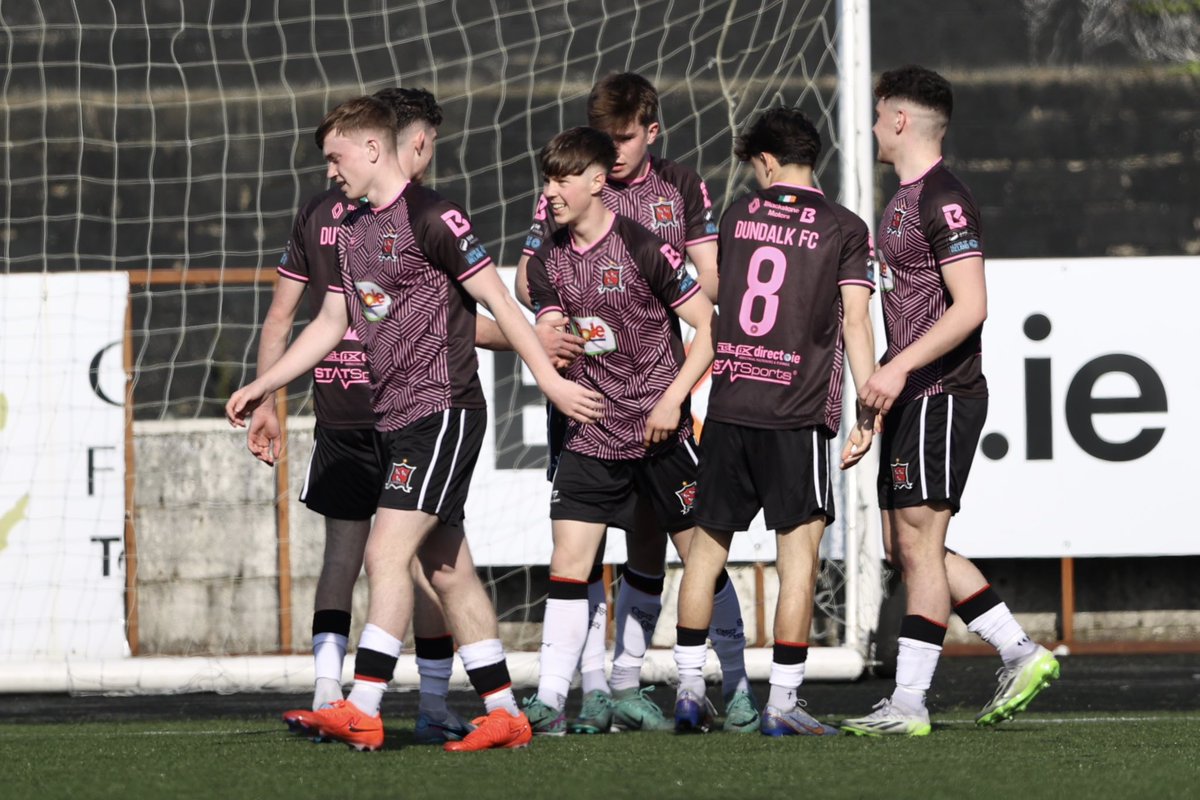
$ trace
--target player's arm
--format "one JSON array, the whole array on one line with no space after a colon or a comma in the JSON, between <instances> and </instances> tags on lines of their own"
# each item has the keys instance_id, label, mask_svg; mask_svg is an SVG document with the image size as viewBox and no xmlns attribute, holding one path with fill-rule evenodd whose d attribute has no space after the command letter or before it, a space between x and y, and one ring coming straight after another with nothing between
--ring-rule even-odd
<instances>
[{"instance_id":1,"label":"player's arm","mask_svg":"<svg viewBox=\"0 0 1200 800\"><path fill-rule=\"evenodd\" d=\"M843 339L846 357L856 389L859 393L872 374L874 367L875 344L869 306L871 291L868 286L844 282L839 288L843 312ZM859 409L854 426L842 452L841 469L847 469L857 463L870 448L874 434L876 413L874 408L863 406Z\"/></svg>"},{"instance_id":2,"label":"player's arm","mask_svg":"<svg viewBox=\"0 0 1200 800\"><path fill-rule=\"evenodd\" d=\"M890 409L913 371L925 366L948 353L964 341L987 319L987 299L983 257L973 256L946 265L941 268L944 281L951 298L951 303L945 312L927 332L875 372L860 390L860 401L866 406L878 408L885 412Z\"/></svg>"},{"instance_id":3,"label":"player's arm","mask_svg":"<svg viewBox=\"0 0 1200 800\"><path fill-rule=\"evenodd\" d=\"M664 441L675 434L678 429L683 404L695 385L700 380L711 365L714 355L711 329L713 314L713 305L703 291L698 291L673 309L678 316L695 330L695 334L679 372L652 410L647 420L644 436L644 444L648 447L653 444Z\"/></svg>"},{"instance_id":4,"label":"player's arm","mask_svg":"<svg viewBox=\"0 0 1200 800\"><path fill-rule=\"evenodd\" d=\"M233 427L245 426L245 418L271 393L314 368L337 346L344 336L348 326L348 319L345 298L341 292L329 291L318 315L305 328L298 338L267 371L261 374L251 383L235 392L226 404L226 416Z\"/></svg>"},{"instance_id":5,"label":"player's arm","mask_svg":"<svg viewBox=\"0 0 1200 800\"><path fill-rule=\"evenodd\" d=\"M492 314L503 335L530 369L540 389L553 404L569 417L583 423L599 421L601 414L601 396L560 376L543 349L533 328L528 322L511 294L500 279L495 267L491 264L473 274L462 283L463 287Z\"/></svg>"},{"instance_id":6,"label":"player's arm","mask_svg":"<svg viewBox=\"0 0 1200 800\"><path fill-rule=\"evenodd\" d=\"M261 330L257 358L257 375L263 375L280 359L286 350L296 313L307 285L299 281L280 276L276 284L271 303ZM283 442L275 403L263 402L255 409L248 428L247 447L254 456L268 465L273 465L281 453Z\"/></svg>"},{"instance_id":7,"label":"player's arm","mask_svg":"<svg viewBox=\"0 0 1200 800\"><path fill-rule=\"evenodd\" d=\"M578 356L582 354L584 341L582 338L570 333L566 328L567 319L564 317L554 324L540 319L534 327L537 337L547 355L558 370L567 366ZM496 321L483 315L477 315L475 346L494 351L512 351L513 347L504 335Z\"/></svg>"},{"instance_id":8,"label":"player's arm","mask_svg":"<svg viewBox=\"0 0 1200 800\"><path fill-rule=\"evenodd\" d=\"M529 256L523 253L518 262L514 283L514 293L517 300L526 308L532 311L534 310L528 284L528 270Z\"/></svg>"},{"instance_id":9,"label":"player's arm","mask_svg":"<svg viewBox=\"0 0 1200 800\"><path fill-rule=\"evenodd\" d=\"M714 305L718 300L718 241L714 239L687 245L686 250L687 257L697 269L697 277L704 293Z\"/></svg>"}]
</instances>

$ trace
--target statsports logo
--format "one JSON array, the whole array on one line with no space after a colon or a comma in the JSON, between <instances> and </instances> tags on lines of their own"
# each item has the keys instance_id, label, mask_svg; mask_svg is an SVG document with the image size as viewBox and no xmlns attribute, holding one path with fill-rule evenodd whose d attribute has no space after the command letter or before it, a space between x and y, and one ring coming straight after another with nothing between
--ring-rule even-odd
<instances>
[{"instance_id":1,"label":"statsports logo","mask_svg":"<svg viewBox=\"0 0 1200 800\"><path fill-rule=\"evenodd\" d=\"M364 316L370 322L378 322L386 317L391 304L391 299L381 287L370 281L355 282L355 287Z\"/></svg>"}]
</instances>

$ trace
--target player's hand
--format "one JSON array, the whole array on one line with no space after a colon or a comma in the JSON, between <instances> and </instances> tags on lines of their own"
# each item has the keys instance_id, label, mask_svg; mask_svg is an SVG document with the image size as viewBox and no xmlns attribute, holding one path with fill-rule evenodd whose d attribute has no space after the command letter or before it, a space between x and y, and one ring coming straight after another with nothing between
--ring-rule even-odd
<instances>
[{"instance_id":1,"label":"player's hand","mask_svg":"<svg viewBox=\"0 0 1200 800\"><path fill-rule=\"evenodd\" d=\"M278 417L273 403L265 402L258 406L252 414L247 436L247 446L251 453L259 460L268 465L274 465L282 452L283 442Z\"/></svg>"},{"instance_id":2,"label":"player's hand","mask_svg":"<svg viewBox=\"0 0 1200 800\"><path fill-rule=\"evenodd\" d=\"M896 367L892 362L882 366L874 372L859 391L859 401L863 407L879 409L885 415L891 408L906 384L908 375L903 369Z\"/></svg>"},{"instance_id":3,"label":"player's hand","mask_svg":"<svg viewBox=\"0 0 1200 800\"><path fill-rule=\"evenodd\" d=\"M543 392L553 405L570 418L581 423L588 424L600 421L603 415L603 398L601 394L559 376L555 375L555 380L546 387L543 387Z\"/></svg>"},{"instance_id":4,"label":"player's hand","mask_svg":"<svg viewBox=\"0 0 1200 800\"><path fill-rule=\"evenodd\" d=\"M583 354L583 347L585 342L582 338L571 333L567 330L565 320L560 324L539 321L534 327L536 333L543 348L556 369L563 369L570 365L577 357Z\"/></svg>"},{"instance_id":5,"label":"player's hand","mask_svg":"<svg viewBox=\"0 0 1200 800\"><path fill-rule=\"evenodd\" d=\"M263 390L256 381L236 391L227 402L225 409L226 418L233 427L245 427L247 418L263 401L270 393Z\"/></svg>"},{"instance_id":6,"label":"player's hand","mask_svg":"<svg viewBox=\"0 0 1200 800\"><path fill-rule=\"evenodd\" d=\"M870 449L874 435L874 421L870 420L865 424L856 424L847 440L842 453L840 468L845 471L857 464Z\"/></svg>"},{"instance_id":7,"label":"player's hand","mask_svg":"<svg viewBox=\"0 0 1200 800\"><path fill-rule=\"evenodd\" d=\"M655 444L668 440L678 429L681 413L680 405L660 402L659 401L652 410L647 420L644 435L644 444L647 448Z\"/></svg>"}]
</instances>

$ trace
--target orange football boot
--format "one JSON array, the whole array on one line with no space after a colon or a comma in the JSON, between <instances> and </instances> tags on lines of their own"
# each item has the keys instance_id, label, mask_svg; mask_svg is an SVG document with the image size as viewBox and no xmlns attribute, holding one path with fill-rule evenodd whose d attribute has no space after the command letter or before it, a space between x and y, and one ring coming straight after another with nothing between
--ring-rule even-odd
<instances>
[{"instance_id":1,"label":"orange football boot","mask_svg":"<svg viewBox=\"0 0 1200 800\"><path fill-rule=\"evenodd\" d=\"M516 749L528 746L533 736L532 728L528 719L523 712L514 717L506 709L500 708L472 721L476 728L459 741L450 741L445 743L444 750L451 752L464 752L500 748Z\"/></svg>"},{"instance_id":2,"label":"orange football boot","mask_svg":"<svg viewBox=\"0 0 1200 800\"><path fill-rule=\"evenodd\" d=\"M384 734L381 716L369 716L348 700L338 700L315 711L296 710L284 713L283 718L290 728L319 735L324 738L343 742L359 751L375 751L381 749L384 739Z\"/></svg>"}]
</instances>

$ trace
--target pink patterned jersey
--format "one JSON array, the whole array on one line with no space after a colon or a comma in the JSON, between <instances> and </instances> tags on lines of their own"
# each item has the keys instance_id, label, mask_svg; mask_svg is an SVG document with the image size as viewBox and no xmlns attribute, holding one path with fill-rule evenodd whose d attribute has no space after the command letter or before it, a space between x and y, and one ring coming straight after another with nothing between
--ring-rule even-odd
<instances>
[{"instance_id":1,"label":"pink patterned jersey","mask_svg":"<svg viewBox=\"0 0 1200 800\"><path fill-rule=\"evenodd\" d=\"M636 221L673 247L678 255L683 256L687 246L716 239L717 231L706 185L694 170L667 160L650 156L647 174L626 184L609 179L602 191L601 199L610 211ZM531 255L548 240L557 226L547 209L545 195L539 197L534 220L525 239L523 254Z\"/></svg>"},{"instance_id":2,"label":"pink patterned jersey","mask_svg":"<svg viewBox=\"0 0 1200 800\"><path fill-rule=\"evenodd\" d=\"M431 190L410 182L391 203L379 208L361 207L346 220L339 232L338 247L343 282L329 291L345 291L351 324L364 344L371 371L377 429L385 431L395 430L446 408L482 408L487 407L477 373L478 364L474 344L476 311L475 302L460 284L492 263L462 210Z\"/></svg>"},{"instance_id":3,"label":"pink patterned jersey","mask_svg":"<svg viewBox=\"0 0 1200 800\"><path fill-rule=\"evenodd\" d=\"M885 363L925 334L952 303L941 270L946 265L968 258L984 256L979 213L970 191L939 161L917 180L902 184L882 216L877 245L888 349L881 361ZM911 374L897 402L904 403L925 396L948 393L966 397L987 397L987 384L981 368L981 325L952 351Z\"/></svg>"},{"instance_id":4,"label":"pink patterned jersey","mask_svg":"<svg viewBox=\"0 0 1200 800\"><path fill-rule=\"evenodd\" d=\"M576 332L586 340L584 356L577 358L567 370L567 378L603 394L603 421L591 425L568 421L564 449L606 461L641 459L691 436L692 429L689 403L683 405L677 437L648 451L643 444L645 424L651 410L678 373L685 354L673 310L699 292L699 285L685 270L678 252L634 221L616 214L608 232L585 250L577 249L565 228L555 232L530 259L528 269L531 295L538 317L555 311L569 317Z\"/></svg>"},{"instance_id":5,"label":"pink patterned jersey","mask_svg":"<svg viewBox=\"0 0 1200 800\"><path fill-rule=\"evenodd\" d=\"M741 197L721 218L718 262L720 312L714 327L714 360L707 418L754 428L783 429L823 426L831 436L838 431L842 406L843 360L841 285L854 284L874 288L868 228L857 216L811 187L776 184Z\"/></svg>"},{"instance_id":6,"label":"pink patterned jersey","mask_svg":"<svg viewBox=\"0 0 1200 800\"><path fill-rule=\"evenodd\" d=\"M342 222L358 205L335 188L312 197L297 213L291 235L277 269L280 278L303 283L311 316L316 316L330 286L341 286L336 245L338 230ZM351 326L342 342L312 371L315 412L318 424L328 428L352 429L373 427L375 419L371 404L370 377L363 348L354 330Z\"/></svg>"}]
</instances>

